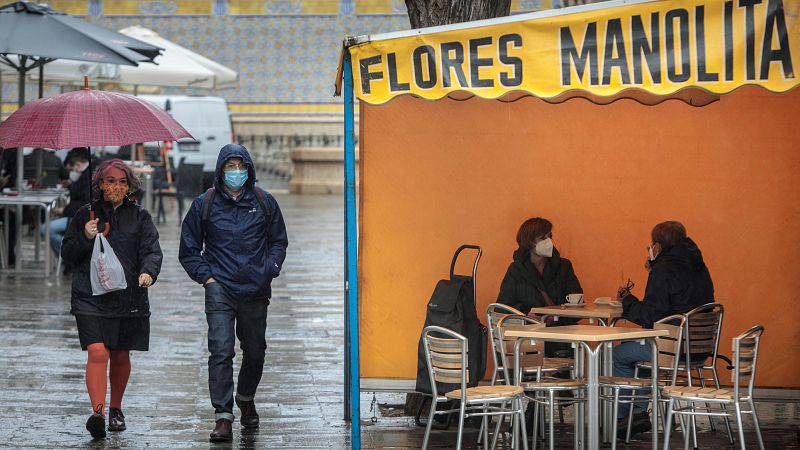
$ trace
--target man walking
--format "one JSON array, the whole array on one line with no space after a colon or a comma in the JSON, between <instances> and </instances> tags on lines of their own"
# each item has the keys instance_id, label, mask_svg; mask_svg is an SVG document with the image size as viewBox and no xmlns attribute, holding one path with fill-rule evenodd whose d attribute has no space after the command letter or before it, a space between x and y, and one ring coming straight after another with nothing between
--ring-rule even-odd
<instances>
[{"instance_id":1,"label":"man walking","mask_svg":"<svg viewBox=\"0 0 800 450\"><path fill-rule=\"evenodd\" d=\"M258 427L259 419L253 399L262 375L266 348L265 331L272 279L280 274L288 243L284 221L278 204L270 194L255 186L255 169L250 155L244 146L229 143L220 150L216 167L214 186L195 200L183 221L179 254L179 260L190 277L205 287L205 309L208 325L208 346L210 353L208 364L211 403L215 409L215 427L209 438L213 442L231 441L234 399L241 412L240 424L246 428ZM234 398L233 363L236 336L241 341L242 363L238 376L237 391Z\"/></svg>"}]
</instances>

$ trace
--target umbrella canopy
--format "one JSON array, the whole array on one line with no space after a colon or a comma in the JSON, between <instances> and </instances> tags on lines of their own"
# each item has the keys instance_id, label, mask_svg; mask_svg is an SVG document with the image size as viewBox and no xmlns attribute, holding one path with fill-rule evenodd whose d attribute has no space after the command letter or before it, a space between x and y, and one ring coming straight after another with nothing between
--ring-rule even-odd
<instances>
[{"instance_id":1,"label":"umbrella canopy","mask_svg":"<svg viewBox=\"0 0 800 450\"><path fill-rule=\"evenodd\" d=\"M36 100L19 109L0 125L0 147L39 147L52 149L114 145L125 145L140 142L174 140L185 137L193 138L186 130L167 113L151 103L131 95L119 93L85 89L80 91L72 92Z\"/></svg>"},{"instance_id":2,"label":"umbrella canopy","mask_svg":"<svg viewBox=\"0 0 800 450\"><path fill-rule=\"evenodd\" d=\"M136 65L140 62L151 62L161 52L160 48L90 23L83 20L54 10L46 6L25 2L16 2L0 8L0 55L12 54L51 59L67 59L128 65Z\"/></svg>"},{"instance_id":3,"label":"umbrella canopy","mask_svg":"<svg viewBox=\"0 0 800 450\"><path fill-rule=\"evenodd\" d=\"M25 72L60 58L75 60L137 66L139 62L152 62L154 58L160 54L161 48L92 24L80 19L54 10L46 6L20 1L0 7L0 59L19 73L19 105L24 104L24 94Z\"/></svg>"},{"instance_id":4,"label":"umbrella canopy","mask_svg":"<svg viewBox=\"0 0 800 450\"><path fill-rule=\"evenodd\" d=\"M168 114L153 104L134 96L120 93L91 90L87 89L40 99L21 107L0 125L0 148L19 147L40 147L53 149L110 145L123 145L150 141L175 140L185 137L194 138ZM103 233L108 233L108 227Z\"/></svg>"},{"instance_id":5,"label":"umbrella canopy","mask_svg":"<svg viewBox=\"0 0 800 450\"><path fill-rule=\"evenodd\" d=\"M129 85L175 87L220 88L234 85L238 77L237 72L175 43L165 39L152 30L137 26L120 29L121 33L164 49L163 53L155 58L155 64L145 64L137 66L128 66L61 59L48 64L45 76L46 80L68 83L81 83L84 76L89 76L92 80L100 82L110 82ZM38 73L35 71L30 73L30 79L38 79ZM10 74L9 69L0 63L0 69Z\"/></svg>"}]
</instances>

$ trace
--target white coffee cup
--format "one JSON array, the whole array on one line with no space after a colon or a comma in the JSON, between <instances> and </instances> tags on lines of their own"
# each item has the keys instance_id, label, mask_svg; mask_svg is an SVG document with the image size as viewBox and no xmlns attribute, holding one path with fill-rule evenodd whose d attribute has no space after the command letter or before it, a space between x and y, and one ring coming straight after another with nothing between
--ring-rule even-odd
<instances>
[{"instance_id":1,"label":"white coffee cup","mask_svg":"<svg viewBox=\"0 0 800 450\"><path fill-rule=\"evenodd\" d=\"M583 302L583 294L575 293L577 294L570 294L566 296L566 299L568 303L574 304L578 304Z\"/></svg>"}]
</instances>

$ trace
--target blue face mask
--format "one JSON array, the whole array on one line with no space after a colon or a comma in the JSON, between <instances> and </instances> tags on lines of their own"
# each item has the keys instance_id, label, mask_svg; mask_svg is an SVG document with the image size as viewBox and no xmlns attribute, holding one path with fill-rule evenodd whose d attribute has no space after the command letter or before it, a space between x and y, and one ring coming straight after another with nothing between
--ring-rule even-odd
<instances>
[{"instance_id":1,"label":"blue face mask","mask_svg":"<svg viewBox=\"0 0 800 450\"><path fill-rule=\"evenodd\" d=\"M244 169L238 170L232 170L224 171L224 181L227 187L235 191L237 191L243 187L246 182L248 178L248 170Z\"/></svg>"}]
</instances>

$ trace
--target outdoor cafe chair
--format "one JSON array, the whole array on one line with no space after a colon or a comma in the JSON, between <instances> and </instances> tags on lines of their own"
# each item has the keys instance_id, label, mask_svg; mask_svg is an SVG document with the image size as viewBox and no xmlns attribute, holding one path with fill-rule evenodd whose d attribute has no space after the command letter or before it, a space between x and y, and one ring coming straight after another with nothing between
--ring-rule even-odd
<instances>
[{"instance_id":1,"label":"outdoor cafe chair","mask_svg":"<svg viewBox=\"0 0 800 450\"><path fill-rule=\"evenodd\" d=\"M648 401L652 398L650 392L651 378L638 378L638 366L633 378L609 376L601 376L598 381L602 392L611 391L611 394L600 394L601 400L613 403L612 421L612 450L617 448L617 417L619 404L624 403L631 405L625 442L629 442L634 411L633 405L637 401ZM676 314L664 318L654 323L653 330L667 330L670 334L656 338L656 343L658 350L659 379L663 381L665 385L672 386L676 385L685 328L686 316L682 314ZM637 394L636 389L647 390L647 394ZM630 393L622 394L621 390L629 390Z\"/></svg>"},{"instance_id":2,"label":"outdoor cafe chair","mask_svg":"<svg viewBox=\"0 0 800 450\"><path fill-rule=\"evenodd\" d=\"M528 450L524 422L524 394L521 387L510 385L466 387L469 382L467 338L453 331L437 326L428 326L423 331L423 340L432 392L432 399L422 449L427 449L430 434L435 415L459 412L459 422L456 449L461 449L465 418L471 417L483 417L483 448L488 449L488 434L487 419L491 416L514 416L523 431L523 449ZM436 405L450 400L459 400L459 408L437 411ZM446 392L440 392L448 389L447 385L457 387Z\"/></svg>"},{"instance_id":3,"label":"outdoor cafe chair","mask_svg":"<svg viewBox=\"0 0 800 450\"><path fill-rule=\"evenodd\" d=\"M760 338L764 330L763 326L754 326L732 340L733 360L733 367L732 377L733 389L727 388L688 386L674 386L664 387L663 396L668 399L668 406L666 423L670 423L673 415L694 417L698 415L730 417L734 417L737 423L740 448L744 450L747 448L744 436L742 414L752 414L759 448L763 450L764 446L753 399L753 390ZM669 449L670 427L665 427L664 449ZM689 434L684 427L685 448L689 443ZM686 406L676 406L676 401L686 402ZM731 412L724 406L733 406L735 412ZM693 422L689 426L694 430L695 426ZM715 404L722 408L714 408ZM697 405L702 402L705 406Z\"/></svg>"},{"instance_id":4,"label":"outdoor cafe chair","mask_svg":"<svg viewBox=\"0 0 800 450\"><path fill-rule=\"evenodd\" d=\"M532 447L536 449L539 426L539 406L548 407L549 425L549 448L553 450L555 438L554 429L555 407L584 401L579 395L585 391L586 385L584 381L575 379L574 366L571 359L557 358L555 363L544 357L544 343L528 339L507 338L505 334L506 329L515 326L523 326L527 328L543 327L547 326L539 320L523 315L507 315L498 321L494 334L496 348L500 349L500 359L503 369L503 378L509 385L514 384L521 386L527 396L534 404ZM571 375L569 379L551 377L556 373L569 369ZM562 392L573 392L573 398L562 398L555 394ZM578 440L577 419L575 423L576 428L575 439ZM499 422L495 428L499 429Z\"/></svg>"},{"instance_id":5,"label":"outdoor cafe chair","mask_svg":"<svg viewBox=\"0 0 800 450\"><path fill-rule=\"evenodd\" d=\"M709 303L698 307L686 313L687 317L685 339L686 352L689 357L685 362L681 361L680 370L685 371L689 386L693 385L696 380L701 387L707 387L707 382L711 382L718 390L720 386L716 363L719 357L718 349L724 315L724 308L722 304L714 303ZM724 415L724 420L729 440L732 446L734 442L732 431L728 417ZM708 416L711 429L715 431L716 429L712 416ZM697 377L693 375L692 371L696 371ZM694 441L696 448L696 435Z\"/></svg>"},{"instance_id":6,"label":"outdoor cafe chair","mask_svg":"<svg viewBox=\"0 0 800 450\"><path fill-rule=\"evenodd\" d=\"M512 346L510 350L501 348L496 338L497 334L496 328L499 321L503 318L510 315L521 316L525 316L525 314L515 308L504 304L496 303L492 303L487 306L486 313L488 328L489 339L494 366L492 373L491 385L495 385L499 382L505 382L508 376L504 363L506 360L504 356L513 351L513 342L506 344ZM563 370L570 370L573 364L573 360L568 358L545 358L545 363L542 370L546 373ZM563 407L559 403L559 415L563 423ZM483 437L482 430L478 438L478 443L480 443Z\"/></svg>"},{"instance_id":7,"label":"outdoor cafe chair","mask_svg":"<svg viewBox=\"0 0 800 450\"><path fill-rule=\"evenodd\" d=\"M491 380L491 385L495 385L502 377L504 373L503 369L503 365L498 357L500 353L500 349L496 348L494 336L495 328L500 319L508 315L525 315L522 312L510 306L498 303L492 303L487 306L486 313L488 331L494 368Z\"/></svg>"}]
</instances>

